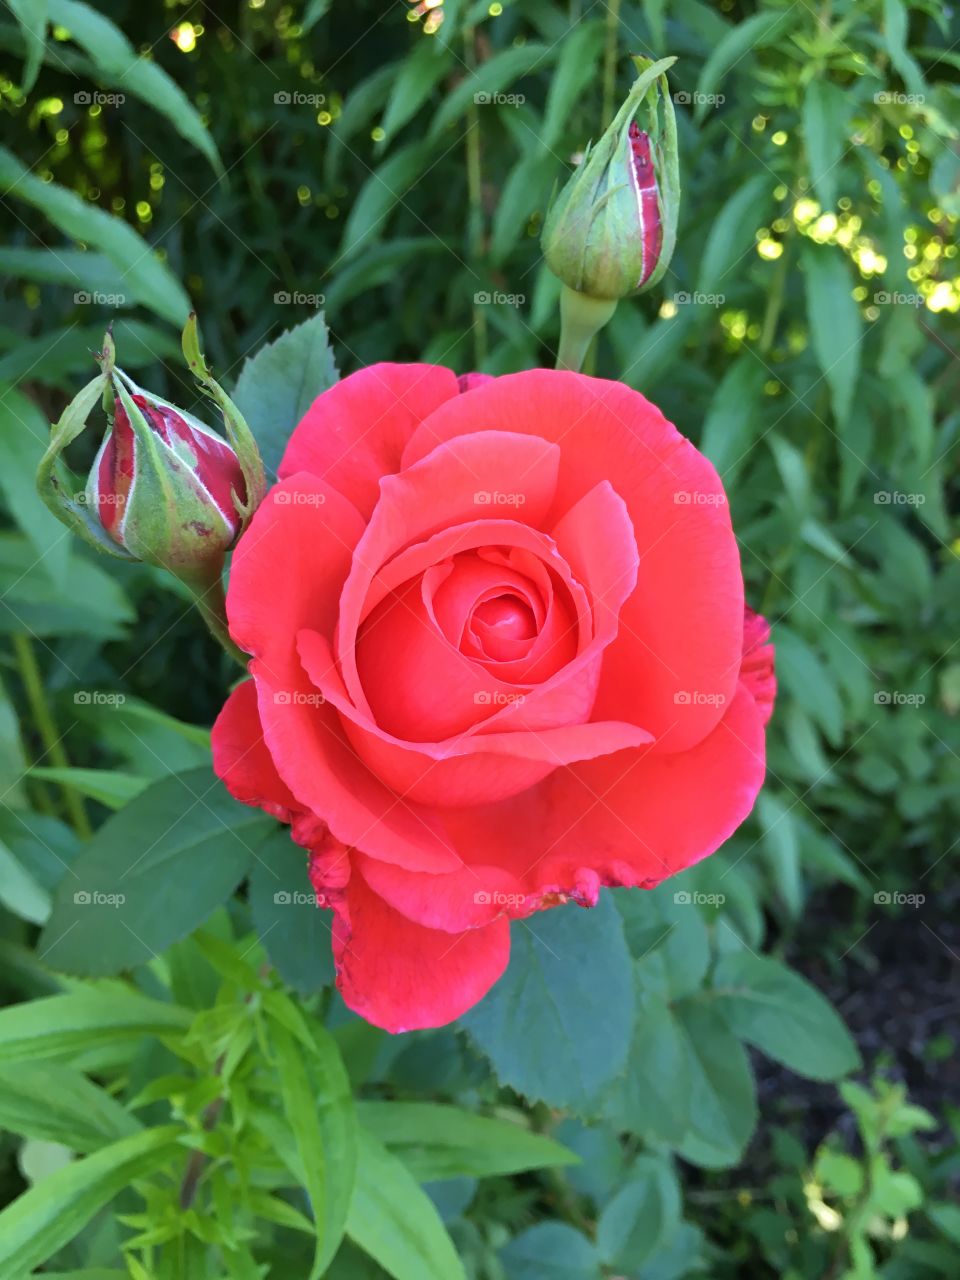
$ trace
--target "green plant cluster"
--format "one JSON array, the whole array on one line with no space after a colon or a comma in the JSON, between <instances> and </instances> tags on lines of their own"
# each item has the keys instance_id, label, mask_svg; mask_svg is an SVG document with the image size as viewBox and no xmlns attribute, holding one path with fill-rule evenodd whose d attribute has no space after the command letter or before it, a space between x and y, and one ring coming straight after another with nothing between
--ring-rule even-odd
<instances>
[{"instance_id":1,"label":"green plant cluster","mask_svg":"<svg viewBox=\"0 0 960 1280\"><path fill-rule=\"evenodd\" d=\"M268 0L219 5L13 0L0 17L0 506L0 1200L0 1276L100 1280L245 1280L329 1275L336 1280L685 1280L931 1280L956 1277L960 1117L945 1068L955 1050L956 840L960 803L960 542L956 522L960 363L957 223L960 218L960 17L931 0L720 0L444 1L444 23L431 36L399 6ZM607 891L591 913L569 905L515 926L509 973L455 1027L391 1038L347 1012L333 987L328 917L309 900L302 853L273 821L230 800L211 773L208 728L233 676L174 581L143 565L109 563L71 538L36 497L32 476L63 406L88 379L110 319L121 362L145 385L203 416L179 357L178 333L192 305L200 312L208 360L256 432L269 472L306 405L339 375L376 360L424 360L498 373L555 361L558 284L543 267L538 239L551 194L629 88L632 54L671 57L683 187L676 255L658 290L620 305L587 367L646 393L718 466L729 496L751 603L773 623L781 694L770 730L769 780L751 820L716 856L651 892ZM95 446L86 436L70 447L78 488Z\"/></svg>"}]
</instances>

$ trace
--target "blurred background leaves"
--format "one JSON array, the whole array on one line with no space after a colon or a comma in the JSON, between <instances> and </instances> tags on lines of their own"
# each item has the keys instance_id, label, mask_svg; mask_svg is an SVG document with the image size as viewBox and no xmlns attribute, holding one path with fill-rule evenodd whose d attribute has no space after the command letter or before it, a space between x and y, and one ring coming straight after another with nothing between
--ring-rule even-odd
<instances>
[{"instance_id":1,"label":"blurred background leaves","mask_svg":"<svg viewBox=\"0 0 960 1280\"><path fill-rule=\"evenodd\" d=\"M956 1274L958 1155L956 846L960 803L960 570L958 564L960 29L956 12L927 0L642 1L448 0L432 36L404 3L162 3L12 0L0 17L0 427L4 528L0 535L0 954L9 1009L0 1014L0 1059L63 1072L57 1125L25 1094L1 1116L4 1199L47 1182L10 1249L64 1209L70 1154L111 1142L100 1186L137 1165L146 1181L117 1205L127 1221L90 1210L48 1266L136 1278L309 1273L340 1231L332 1277L454 1275L450 1243L470 1278L736 1276L916 1280ZM296 893L296 869L274 852L224 910L233 876L205 867L206 903L170 895L147 952L97 941L114 908L84 916L72 898L128 845L139 814L165 813L175 792L185 825L157 857L187 860L217 808L223 843L280 840L208 797L206 732L230 675L180 595L152 569L98 563L45 516L30 482L51 422L83 380L110 319L123 363L156 391L195 409L176 330L193 304L215 372L281 440L306 396L366 362L421 359L496 373L554 362L557 285L542 267L538 236L549 198L629 87L631 53L673 55L683 191L677 253L660 291L621 304L588 367L646 393L717 464L728 490L751 602L773 622L782 692L771 728L769 781L753 818L719 854L651 894L612 894L592 917L567 907L517 931L518 965L460 1028L388 1041L338 1004L326 955L304 958L326 931L274 895ZM445 1118L362 1111L428 1100L553 1137L583 1158L561 1168L557 1152L513 1162ZM355 1163L364 1213L351 1218L298 1148L296 1097L327 1099L323 1143ZM187 1146L204 1153L198 1214L178 1200ZM304 1081L288 1044L325 1023L331 1036L311 1039ZM62 968L123 976L86 982L58 973L56 947L77 953ZM295 336L257 356L264 378L240 375L246 359L296 325ZM148 1125L154 1141L124 1130L110 1101ZM257 1195L244 1200L234 1170L256 1171ZM340 1075L358 1095L362 1141ZM290 380L305 351L313 382ZM81 473L95 445L74 446ZM424 1126L414 1149L403 1123Z\"/></svg>"}]
</instances>

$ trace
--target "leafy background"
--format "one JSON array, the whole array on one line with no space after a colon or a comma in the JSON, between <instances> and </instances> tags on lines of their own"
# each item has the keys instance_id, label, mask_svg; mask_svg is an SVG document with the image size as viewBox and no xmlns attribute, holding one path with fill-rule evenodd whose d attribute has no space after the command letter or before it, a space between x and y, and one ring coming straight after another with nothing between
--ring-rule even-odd
<instances>
[{"instance_id":1,"label":"leafy background","mask_svg":"<svg viewBox=\"0 0 960 1280\"><path fill-rule=\"evenodd\" d=\"M11 0L1 16L0 291L0 496L0 961L0 1275L149 1280L307 1276L408 1280L679 1280L686 1276L914 1280L955 1275L960 1236L956 962L960 580L957 561L958 283L960 18L935 2L608 0L448 1L434 35L400 3L85 4L78 0ZM728 487L751 599L774 622L782 693L771 729L770 778L752 819L716 857L651 893L607 892L594 912L565 907L517 926L509 974L457 1027L390 1038L349 1015L332 988L325 916L303 901L302 858L274 823L228 799L210 774L208 729L232 675L169 580L141 566L105 565L68 537L34 497L32 474L47 435L113 320L122 363L157 391L193 409L175 332L193 303L219 380L235 385L272 464L303 406L337 374L379 359L423 359L499 372L553 362L557 288L542 266L537 235L551 191L624 94L633 53L673 55L684 192L676 257L659 292L623 304L591 356L592 370L644 390L716 462ZM93 438L75 446L78 474L93 456Z\"/></svg>"}]
</instances>

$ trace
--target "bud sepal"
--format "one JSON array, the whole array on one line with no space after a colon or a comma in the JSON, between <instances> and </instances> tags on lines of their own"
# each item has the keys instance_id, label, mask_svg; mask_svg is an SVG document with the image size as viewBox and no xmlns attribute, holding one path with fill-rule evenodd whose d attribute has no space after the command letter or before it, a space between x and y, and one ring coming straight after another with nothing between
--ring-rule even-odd
<instances>
[{"instance_id":1,"label":"bud sepal","mask_svg":"<svg viewBox=\"0 0 960 1280\"><path fill-rule=\"evenodd\" d=\"M612 123L594 146L589 146L581 163L548 211L541 242L548 267L571 290L596 300L613 301L655 285L665 273L675 244L679 194L679 172L675 119L665 73L677 59L667 58L654 63L640 57L634 60L640 74ZM636 119L642 112L646 128L642 130Z\"/></svg>"},{"instance_id":2,"label":"bud sepal","mask_svg":"<svg viewBox=\"0 0 960 1280\"><path fill-rule=\"evenodd\" d=\"M189 588L207 623L222 645L242 662L246 660L228 636L224 608L222 578L225 557L251 519L266 491L266 478L256 443L237 407L213 379L200 353L195 319L192 315L184 332L184 350L190 367L223 414L226 440L185 410L142 388L116 365L116 351L109 331L97 358L101 371L72 401L55 427L36 476L39 494L58 518L94 548L124 560L142 562L168 570ZM63 457L65 448L82 433L98 400L102 401L109 425L82 492L76 493Z\"/></svg>"},{"instance_id":3,"label":"bud sepal","mask_svg":"<svg viewBox=\"0 0 960 1280\"><path fill-rule=\"evenodd\" d=\"M129 376L117 369L108 385L114 400L113 421L94 462L86 487L86 506L97 515L108 535L135 559L161 567L184 579L209 565L222 566L224 555L240 533L247 504L245 485L236 455L225 440L184 410L138 386Z\"/></svg>"},{"instance_id":4,"label":"bud sepal","mask_svg":"<svg viewBox=\"0 0 960 1280\"><path fill-rule=\"evenodd\" d=\"M97 357L102 371L76 395L53 428L49 444L39 464L36 479L38 494L54 515L86 543L99 551L123 560L136 560L135 556L112 539L100 521L96 510L90 511L85 490L74 494L62 456L65 449L85 430L90 413L99 400L108 407L112 400L110 385L115 353L111 334L107 332L102 351Z\"/></svg>"},{"instance_id":5,"label":"bud sepal","mask_svg":"<svg viewBox=\"0 0 960 1280\"><path fill-rule=\"evenodd\" d=\"M238 407L213 377L202 354L196 314L191 312L183 331L182 346L185 359L191 371L220 410L229 442L235 453L245 482L246 502L237 507L242 518L241 533L266 494L267 482L262 460L253 434Z\"/></svg>"}]
</instances>

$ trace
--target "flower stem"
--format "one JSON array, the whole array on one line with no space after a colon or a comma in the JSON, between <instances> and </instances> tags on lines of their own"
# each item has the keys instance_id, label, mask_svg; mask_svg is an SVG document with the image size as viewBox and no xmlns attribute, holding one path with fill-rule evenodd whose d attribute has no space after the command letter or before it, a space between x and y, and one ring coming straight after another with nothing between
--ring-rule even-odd
<instances>
[{"instance_id":1,"label":"flower stem","mask_svg":"<svg viewBox=\"0 0 960 1280\"><path fill-rule=\"evenodd\" d=\"M249 656L236 645L229 634L221 569L217 569L206 575L200 573L193 577L183 573L177 574L191 592L195 603L210 633L227 653L246 669L249 662Z\"/></svg>"},{"instance_id":2,"label":"flower stem","mask_svg":"<svg viewBox=\"0 0 960 1280\"><path fill-rule=\"evenodd\" d=\"M466 115L465 152L469 206L468 221L468 256L471 265L478 264L481 258L483 237L482 164L480 124L480 113L476 103L471 103ZM479 371L487 356L488 341L486 311L483 305L475 303L473 307L474 363ZM475 27L469 26L464 29L464 62L472 73L477 65Z\"/></svg>"},{"instance_id":3,"label":"flower stem","mask_svg":"<svg viewBox=\"0 0 960 1280\"><path fill-rule=\"evenodd\" d=\"M578 293L564 284L561 293L560 307L561 313L561 334L556 368L580 372L593 339L614 314L617 304L617 300L597 299Z\"/></svg>"},{"instance_id":4,"label":"flower stem","mask_svg":"<svg viewBox=\"0 0 960 1280\"><path fill-rule=\"evenodd\" d=\"M44 754L56 768L70 768L70 762L47 698L42 676L30 638L24 634L15 634L12 640L19 672L34 721L44 747ZM76 833L83 839L89 839L93 833L82 798L71 786L64 784L62 788L65 806Z\"/></svg>"},{"instance_id":5,"label":"flower stem","mask_svg":"<svg viewBox=\"0 0 960 1280\"><path fill-rule=\"evenodd\" d=\"M789 246L782 254L774 272L773 281L768 296L759 345L760 352L765 355L769 353L775 340L777 327L782 309L788 270Z\"/></svg>"}]
</instances>

